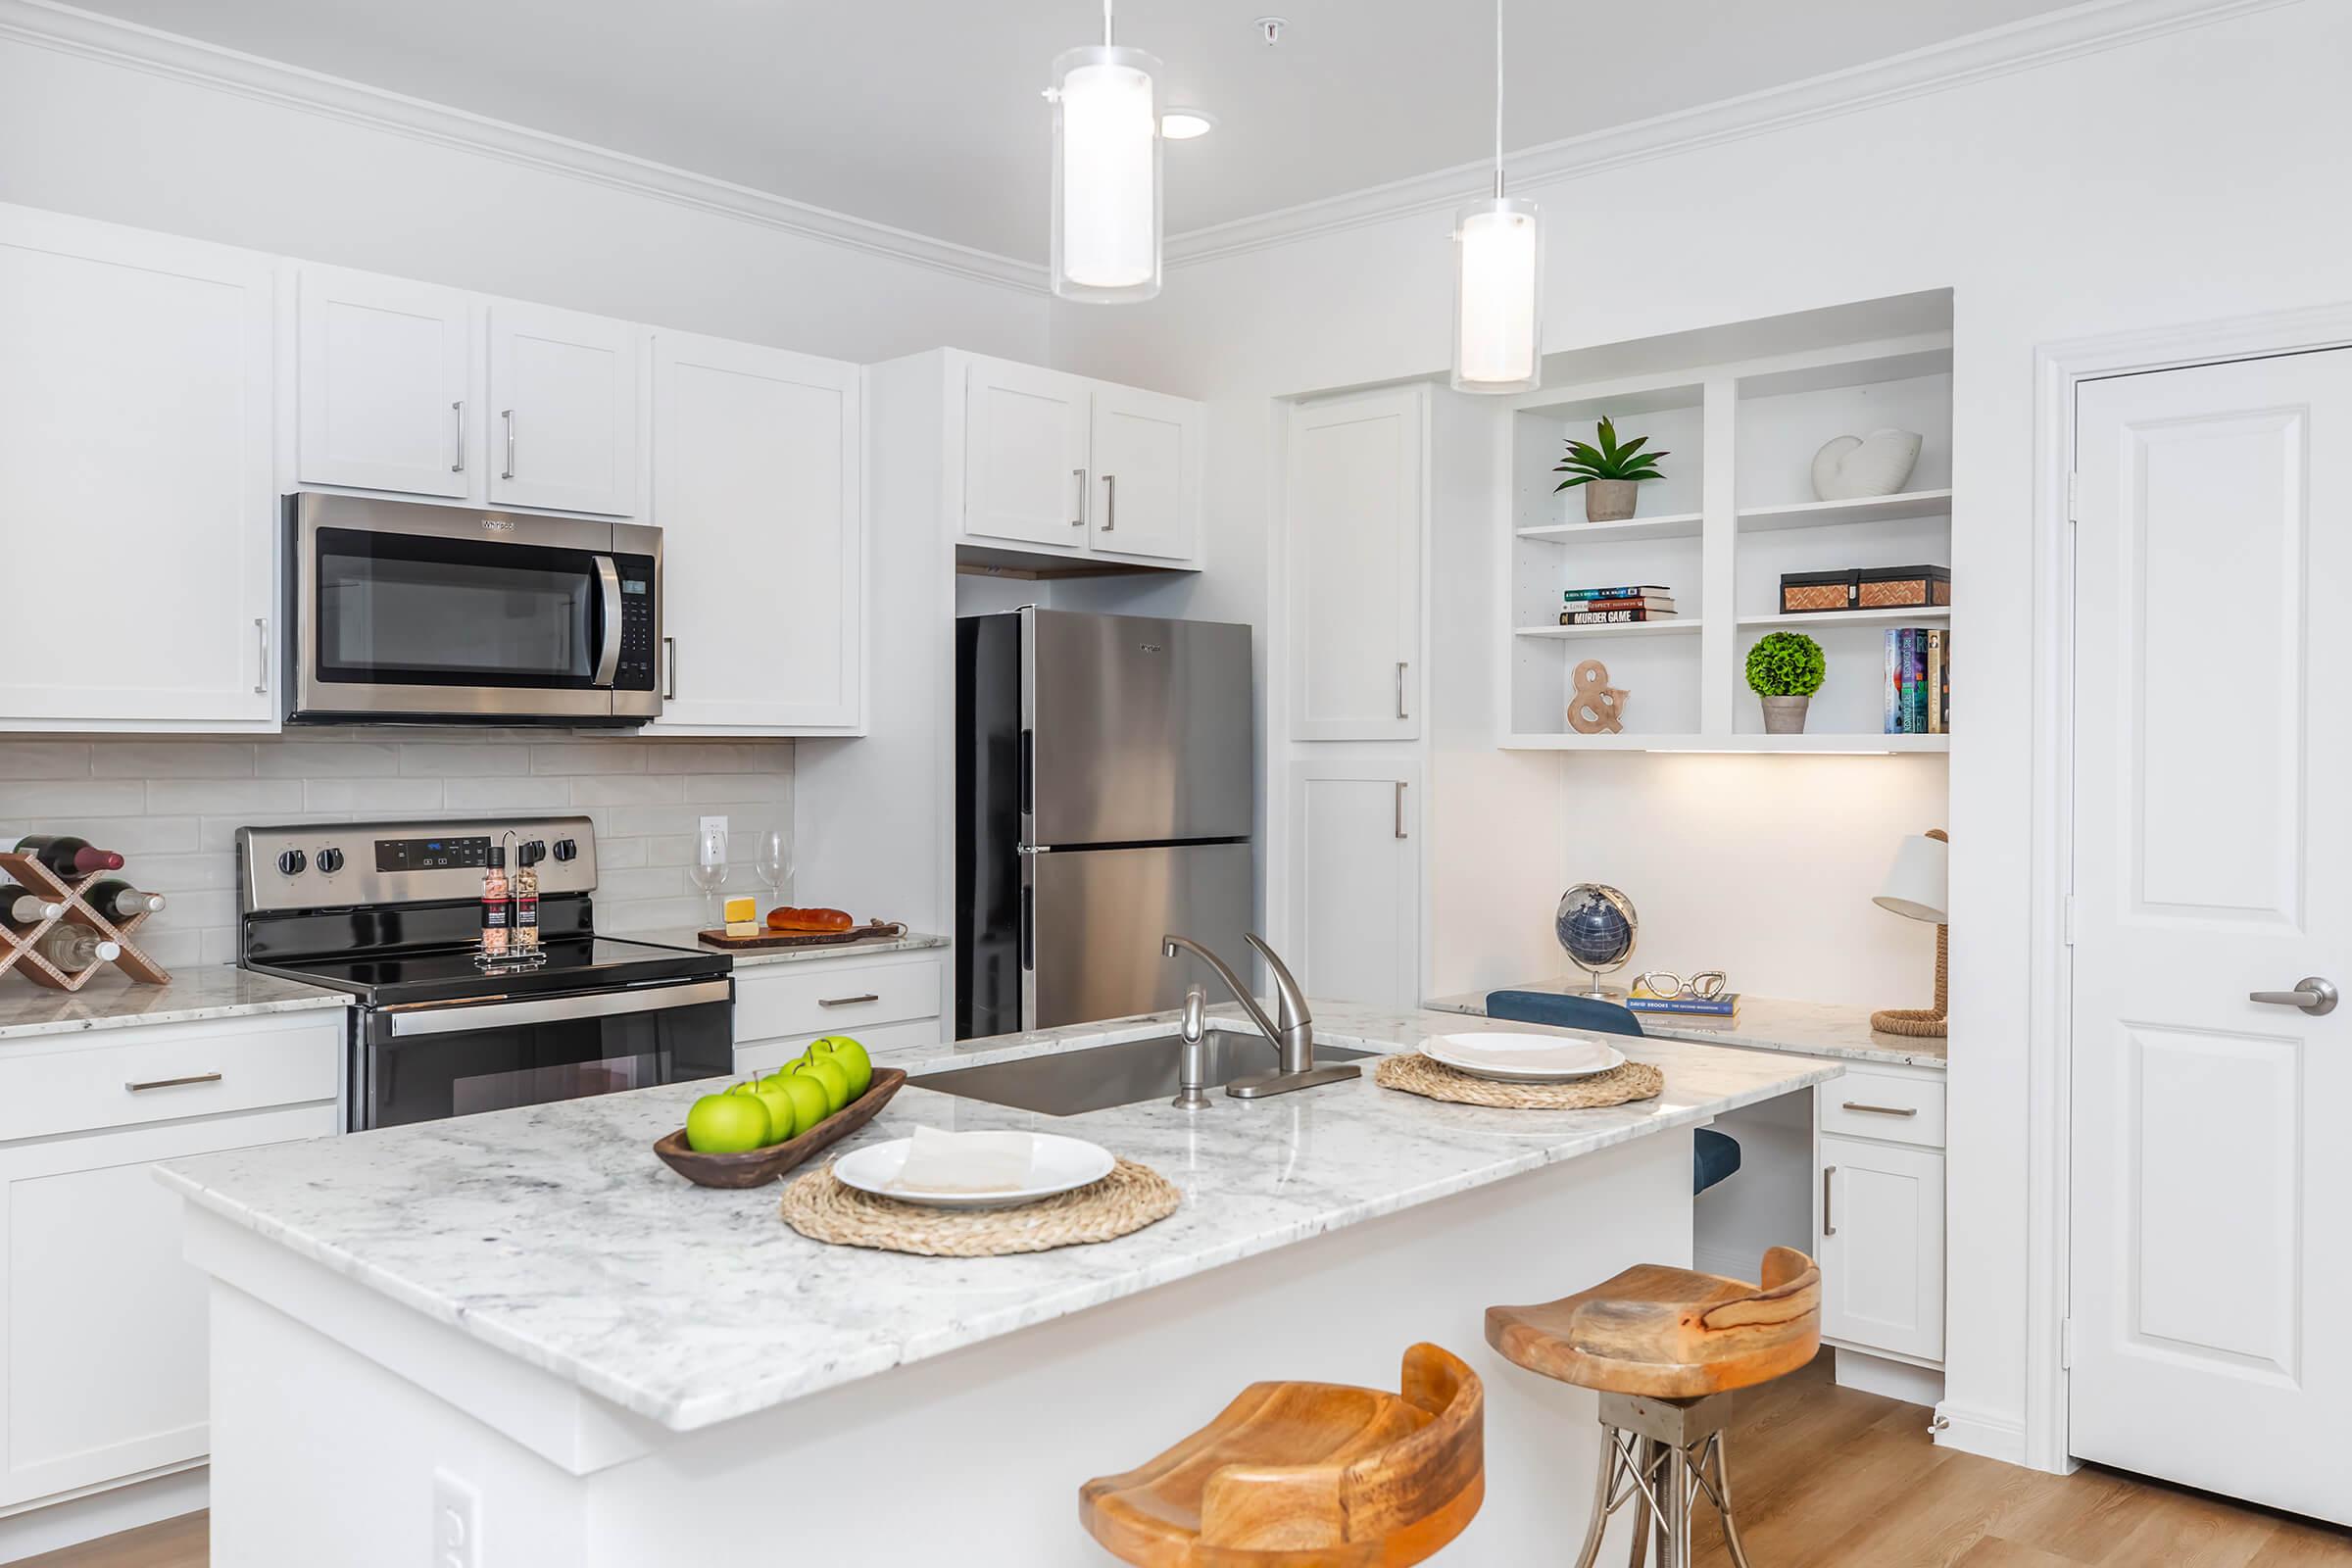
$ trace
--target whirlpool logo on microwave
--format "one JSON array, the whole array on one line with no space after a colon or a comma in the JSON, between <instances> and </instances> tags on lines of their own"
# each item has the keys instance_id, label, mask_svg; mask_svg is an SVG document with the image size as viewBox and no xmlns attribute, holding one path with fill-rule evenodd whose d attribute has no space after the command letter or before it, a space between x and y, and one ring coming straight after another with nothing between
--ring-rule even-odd
<instances>
[{"instance_id":1,"label":"whirlpool logo on microwave","mask_svg":"<svg viewBox=\"0 0 2352 1568\"><path fill-rule=\"evenodd\" d=\"M483 516L480 525L486 530L496 532L512 532L515 525L512 518L500 516Z\"/></svg>"}]
</instances>

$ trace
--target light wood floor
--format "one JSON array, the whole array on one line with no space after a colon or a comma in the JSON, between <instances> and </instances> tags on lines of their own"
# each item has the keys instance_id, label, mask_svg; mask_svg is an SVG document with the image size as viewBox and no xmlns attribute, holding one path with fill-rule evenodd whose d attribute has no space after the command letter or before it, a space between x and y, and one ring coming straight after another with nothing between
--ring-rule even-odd
<instances>
[{"instance_id":1,"label":"light wood floor","mask_svg":"<svg viewBox=\"0 0 2352 1568\"><path fill-rule=\"evenodd\" d=\"M1827 1353L1811 1369L1742 1396L1731 1454L1748 1554L1756 1568L2352 1568L2352 1535L2118 1474L2086 1468L2070 1477L2050 1476L1934 1446L1927 1434L1926 1409L1835 1386ZM206 1516L197 1514L25 1561L18 1568L209 1568ZM1701 1509L1699 1568L1730 1568L1711 1518Z\"/></svg>"}]
</instances>

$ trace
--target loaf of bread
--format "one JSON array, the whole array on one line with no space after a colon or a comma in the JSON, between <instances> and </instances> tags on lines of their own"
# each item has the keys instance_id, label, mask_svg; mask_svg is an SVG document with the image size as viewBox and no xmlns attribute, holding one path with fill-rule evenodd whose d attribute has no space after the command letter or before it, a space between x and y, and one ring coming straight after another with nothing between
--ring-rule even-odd
<instances>
[{"instance_id":1,"label":"loaf of bread","mask_svg":"<svg viewBox=\"0 0 2352 1568\"><path fill-rule=\"evenodd\" d=\"M837 933L850 930L855 922L846 911L833 908L780 906L769 911L765 922L771 931L795 933Z\"/></svg>"}]
</instances>

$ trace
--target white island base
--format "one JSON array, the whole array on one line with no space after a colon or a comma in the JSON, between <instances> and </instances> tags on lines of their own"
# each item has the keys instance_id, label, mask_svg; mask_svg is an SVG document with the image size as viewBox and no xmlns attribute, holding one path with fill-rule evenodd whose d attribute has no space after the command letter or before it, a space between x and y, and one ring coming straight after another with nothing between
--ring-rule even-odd
<instances>
[{"instance_id":1,"label":"white island base","mask_svg":"<svg viewBox=\"0 0 2352 1568\"><path fill-rule=\"evenodd\" d=\"M1019 1568L1109 1562L1077 1523L1078 1486L1092 1475L1127 1469L1205 1422L1253 1379L1312 1379L1394 1388L1404 1348L1425 1339L1465 1357L1487 1382L1487 1498L1481 1515L1438 1560L1466 1566L1566 1561L1586 1528L1598 1441L1594 1396L1510 1367L1483 1343L1483 1308L1568 1295L1641 1260L1688 1265L1691 1234L1691 1132L1676 1127L1198 1273L1115 1300L693 1431L672 1431L191 1204L188 1256L212 1275L213 1559L241 1568L635 1568L673 1563L945 1564ZM965 1294L952 1262L940 1260L943 1289Z\"/></svg>"}]
</instances>

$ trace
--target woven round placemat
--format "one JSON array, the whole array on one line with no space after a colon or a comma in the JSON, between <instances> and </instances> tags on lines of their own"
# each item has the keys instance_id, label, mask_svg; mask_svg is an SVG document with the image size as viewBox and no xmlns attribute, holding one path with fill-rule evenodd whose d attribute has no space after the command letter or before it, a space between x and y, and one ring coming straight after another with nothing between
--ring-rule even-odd
<instances>
[{"instance_id":1,"label":"woven round placemat","mask_svg":"<svg viewBox=\"0 0 2352 1568\"><path fill-rule=\"evenodd\" d=\"M819 1242L933 1256L975 1257L1017 1254L1112 1240L1142 1229L1174 1212L1182 1200L1178 1189L1152 1168L1120 1158L1111 1174L1086 1187L1019 1207L974 1210L940 1210L850 1189L835 1177L829 1164L788 1184L779 1204L783 1220L803 1235Z\"/></svg>"},{"instance_id":2,"label":"woven round placemat","mask_svg":"<svg viewBox=\"0 0 2352 1568\"><path fill-rule=\"evenodd\" d=\"M1455 1069L1417 1053L1400 1053L1383 1057L1373 1073L1380 1086L1443 1101L1501 1108L1563 1109L1605 1107L1657 1097L1664 1088L1663 1073L1651 1064L1631 1061L1590 1078L1559 1084L1521 1084L1485 1079Z\"/></svg>"}]
</instances>

